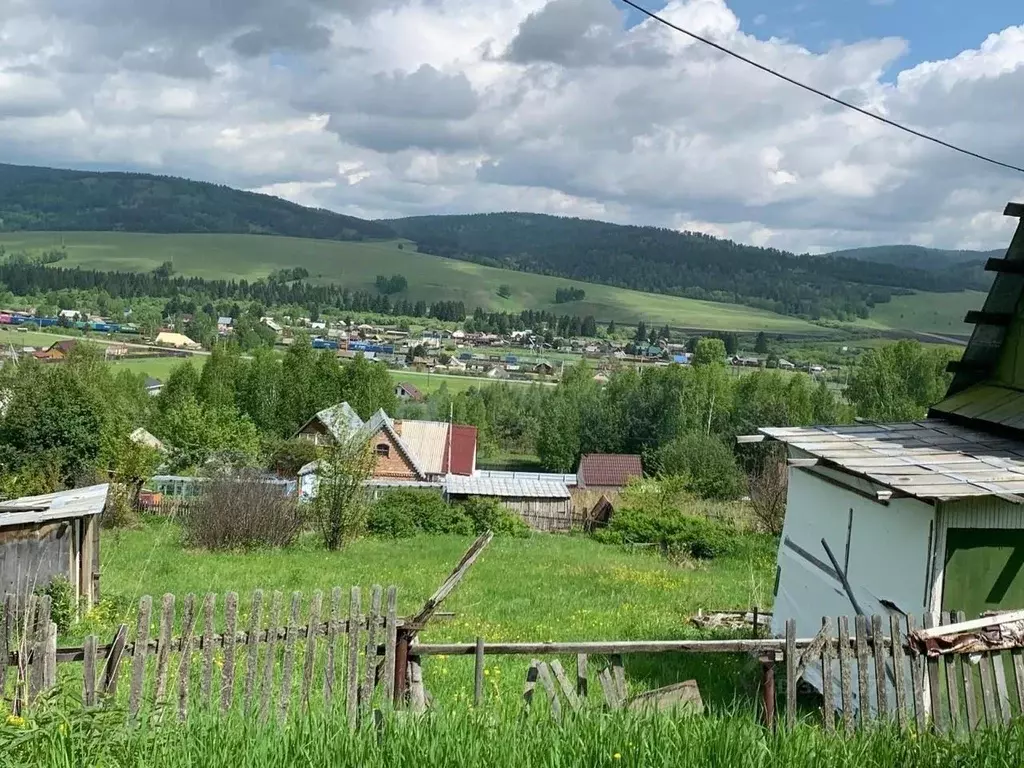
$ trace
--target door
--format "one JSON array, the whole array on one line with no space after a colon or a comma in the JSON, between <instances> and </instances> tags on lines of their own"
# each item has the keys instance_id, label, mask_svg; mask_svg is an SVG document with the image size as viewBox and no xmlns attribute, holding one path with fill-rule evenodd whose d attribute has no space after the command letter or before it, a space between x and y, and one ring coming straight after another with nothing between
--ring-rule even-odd
<instances>
[{"instance_id":1,"label":"door","mask_svg":"<svg viewBox=\"0 0 1024 768\"><path fill-rule=\"evenodd\" d=\"M944 576L941 611L963 611L969 620L986 611L1024 608L1024 529L978 529L952 528L947 531Z\"/></svg>"}]
</instances>

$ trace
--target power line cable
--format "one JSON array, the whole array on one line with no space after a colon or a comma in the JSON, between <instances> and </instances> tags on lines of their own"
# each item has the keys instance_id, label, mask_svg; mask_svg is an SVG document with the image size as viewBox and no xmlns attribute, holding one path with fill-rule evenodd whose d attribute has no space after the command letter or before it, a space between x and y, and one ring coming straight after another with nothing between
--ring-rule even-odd
<instances>
[{"instance_id":1,"label":"power line cable","mask_svg":"<svg viewBox=\"0 0 1024 768\"><path fill-rule=\"evenodd\" d=\"M936 137L909 127L804 83L751 59L707 38L675 24L636 3L631 0L619 0L625 4L653 20L709 46L746 64L820 97L912 135L968 156L997 166L1024 174L1024 168L989 157L953 144Z\"/></svg>"}]
</instances>

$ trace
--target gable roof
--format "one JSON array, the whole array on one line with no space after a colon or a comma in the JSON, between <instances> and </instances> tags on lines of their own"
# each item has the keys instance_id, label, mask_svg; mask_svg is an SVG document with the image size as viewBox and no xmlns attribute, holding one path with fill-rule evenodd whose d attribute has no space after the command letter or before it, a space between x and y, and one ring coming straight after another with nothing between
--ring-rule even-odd
<instances>
[{"instance_id":1,"label":"gable roof","mask_svg":"<svg viewBox=\"0 0 1024 768\"><path fill-rule=\"evenodd\" d=\"M386 432L403 456L407 460L419 479L426 479L427 473L422 464L403 439L396 428L395 424L383 409L379 409L364 426L370 438L382 431Z\"/></svg>"},{"instance_id":2,"label":"gable roof","mask_svg":"<svg viewBox=\"0 0 1024 768\"><path fill-rule=\"evenodd\" d=\"M300 427L295 433L298 434L314 421L319 421L334 439L340 441L346 440L353 434L364 426L362 421L347 402L342 402L318 412Z\"/></svg>"},{"instance_id":3,"label":"gable roof","mask_svg":"<svg viewBox=\"0 0 1024 768\"><path fill-rule=\"evenodd\" d=\"M410 398L418 400L424 397L418 388L412 384L405 382L400 382L397 386L397 388L405 392Z\"/></svg>"},{"instance_id":4,"label":"gable roof","mask_svg":"<svg viewBox=\"0 0 1024 768\"><path fill-rule=\"evenodd\" d=\"M609 486L622 487L626 485L631 478L644 476L640 455L620 454L588 454L581 457L578 473L579 482L581 486Z\"/></svg>"},{"instance_id":5,"label":"gable roof","mask_svg":"<svg viewBox=\"0 0 1024 768\"><path fill-rule=\"evenodd\" d=\"M400 433L402 441L408 449L410 454L417 457L426 473L433 474L441 474L444 470L444 461L448 441L449 425L444 422L411 420L396 422L396 428Z\"/></svg>"},{"instance_id":6,"label":"gable roof","mask_svg":"<svg viewBox=\"0 0 1024 768\"><path fill-rule=\"evenodd\" d=\"M1020 221L1004 259L990 259L986 265L987 270L997 273L981 311L968 313L964 321L974 323L975 327L961 360L949 366L955 374L945 399L930 410L929 415L984 429L1024 431L1024 223ZM1003 214L1019 218L1024 217L1024 203L1009 203Z\"/></svg>"},{"instance_id":7,"label":"gable roof","mask_svg":"<svg viewBox=\"0 0 1024 768\"><path fill-rule=\"evenodd\" d=\"M78 339L63 339L56 342L49 347L48 351L58 350L65 353L68 353L78 345L79 341Z\"/></svg>"}]
</instances>

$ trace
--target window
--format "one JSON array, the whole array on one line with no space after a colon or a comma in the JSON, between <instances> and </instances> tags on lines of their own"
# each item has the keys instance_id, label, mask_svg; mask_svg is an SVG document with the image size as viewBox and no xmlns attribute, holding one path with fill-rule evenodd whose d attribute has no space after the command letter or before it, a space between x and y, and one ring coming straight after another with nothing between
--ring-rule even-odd
<instances>
[{"instance_id":1,"label":"window","mask_svg":"<svg viewBox=\"0 0 1024 768\"><path fill-rule=\"evenodd\" d=\"M375 446L375 452L377 456L388 457L390 453L390 448L388 444L384 443L381 443Z\"/></svg>"}]
</instances>

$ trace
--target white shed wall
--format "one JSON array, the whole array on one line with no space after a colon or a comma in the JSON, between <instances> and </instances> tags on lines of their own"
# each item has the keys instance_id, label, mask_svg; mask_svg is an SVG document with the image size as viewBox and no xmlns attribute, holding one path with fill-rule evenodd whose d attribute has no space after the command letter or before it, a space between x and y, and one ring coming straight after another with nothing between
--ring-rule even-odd
<instances>
[{"instance_id":1,"label":"white shed wall","mask_svg":"<svg viewBox=\"0 0 1024 768\"><path fill-rule=\"evenodd\" d=\"M794 544L832 569L821 542L825 538L841 566L845 567L848 533L849 537L849 561L847 575L862 610L868 615L889 613L882 600L890 602L906 613L921 614L925 608L935 511L931 505L912 499L895 499L884 505L819 477L808 469L790 469L787 511L778 561L781 570L778 591L774 605L774 631L782 634L786 618L796 618L799 637L813 636L820 628L822 616L852 615L854 611L838 579L795 551Z\"/></svg>"},{"instance_id":2,"label":"white shed wall","mask_svg":"<svg viewBox=\"0 0 1024 768\"><path fill-rule=\"evenodd\" d=\"M904 612L920 616L924 611L928 593L934 531L935 507L914 499L895 499L886 504L873 500L873 490L851 477L861 494L839 486L833 473L826 480L810 469L794 468L790 469L786 519L778 559L780 569L778 589L774 604L773 631L782 635L786 619L796 619L798 637L813 637L821 627L821 617L853 616L855 612L820 541L824 538L847 576L862 611L867 615L891 613L883 600L891 603ZM806 681L821 689L821 665L810 664L805 673ZM797 547L818 560L817 564L797 551ZM838 681L838 669L833 670L833 679ZM850 561L846 564L848 538ZM838 702L838 687L833 693Z\"/></svg>"}]
</instances>

